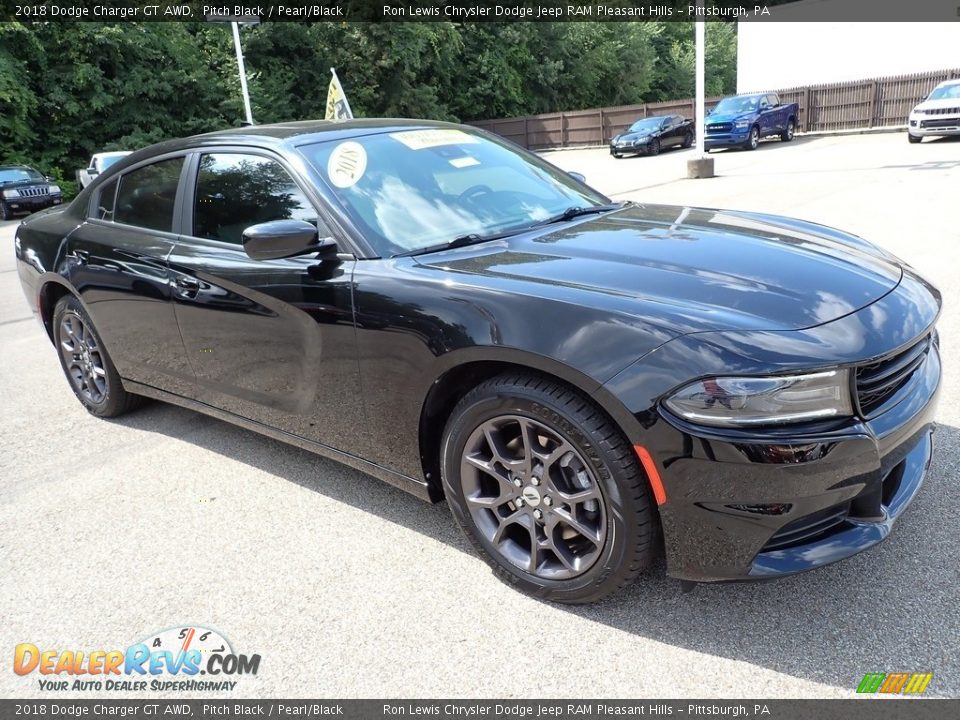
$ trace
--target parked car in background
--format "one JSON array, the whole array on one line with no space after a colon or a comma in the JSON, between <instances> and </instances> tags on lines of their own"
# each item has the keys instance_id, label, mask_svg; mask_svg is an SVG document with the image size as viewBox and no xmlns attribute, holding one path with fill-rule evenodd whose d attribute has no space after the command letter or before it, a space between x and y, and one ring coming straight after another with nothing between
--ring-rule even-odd
<instances>
[{"instance_id":1,"label":"parked car in background","mask_svg":"<svg viewBox=\"0 0 960 720\"><path fill-rule=\"evenodd\" d=\"M61 188L49 178L29 166L21 165L2 165L0 169L0 220L11 220L15 214L27 213L61 204L63 198Z\"/></svg>"},{"instance_id":2,"label":"parked car in background","mask_svg":"<svg viewBox=\"0 0 960 720\"><path fill-rule=\"evenodd\" d=\"M909 143L920 143L924 137L960 135L960 78L940 83L925 100L916 106L910 114L907 133Z\"/></svg>"},{"instance_id":3,"label":"parked car in background","mask_svg":"<svg viewBox=\"0 0 960 720\"><path fill-rule=\"evenodd\" d=\"M768 579L810 570L858 553L882 541L919 490L931 459L934 410L942 373L935 325L942 305L939 292L898 259L854 235L807 222L760 213L615 202L515 144L476 128L416 120L359 119L237 128L148 147L101 175L67 207L24 221L15 235L17 266L24 293L60 360L66 382L86 410L98 417L117 417L148 397L191 408L343 462L433 502L444 498L473 546L507 583L539 598L576 604L598 600L630 582L665 548L668 573L685 581Z\"/></svg>"},{"instance_id":4,"label":"parked car in background","mask_svg":"<svg viewBox=\"0 0 960 720\"><path fill-rule=\"evenodd\" d=\"M97 153L93 155L87 168L76 171L77 179L80 189L84 188L97 176L113 164L117 162L131 153L131 151L116 151L112 152L107 152Z\"/></svg>"},{"instance_id":5,"label":"parked car in background","mask_svg":"<svg viewBox=\"0 0 960 720\"><path fill-rule=\"evenodd\" d=\"M783 104L775 92L727 97L723 99L710 111L705 119L705 129L704 146L707 151L718 148L737 147L750 150L756 149L762 138L776 136L786 143L793 139L799 115L798 103Z\"/></svg>"},{"instance_id":6,"label":"parked car in background","mask_svg":"<svg viewBox=\"0 0 960 720\"><path fill-rule=\"evenodd\" d=\"M616 158L629 154L642 154L657 155L663 148L674 147L690 148L694 139L694 129L692 121L680 115L668 115L643 118L632 124L627 130L611 139L610 144L610 153Z\"/></svg>"}]
</instances>

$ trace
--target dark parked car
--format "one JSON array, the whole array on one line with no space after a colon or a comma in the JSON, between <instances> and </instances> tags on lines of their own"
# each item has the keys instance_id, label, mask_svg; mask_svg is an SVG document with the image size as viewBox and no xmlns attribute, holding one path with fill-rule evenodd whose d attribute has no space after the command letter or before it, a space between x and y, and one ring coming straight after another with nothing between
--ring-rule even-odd
<instances>
[{"instance_id":1,"label":"dark parked car","mask_svg":"<svg viewBox=\"0 0 960 720\"><path fill-rule=\"evenodd\" d=\"M642 154L657 155L663 148L676 147L690 148L694 139L694 129L692 121L676 115L643 118L637 121L622 133L612 138L610 142L610 152L616 159L626 154Z\"/></svg>"},{"instance_id":2,"label":"dark parked car","mask_svg":"<svg viewBox=\"0 0 960 720\"><path fill-rule=\"evenodd\" d=\"M249 127L160 144L134 153L103 173L66 208L27 220L17 229L16 252L23 290L49 335L73 392L92 414L112 418L153 397L197 410L347 463L429 501L445 499L470 540L503 580L539 597L574 603L593 601L632 581L664 543L668 573L687 582L770 578L804 571L850 556L881 541L919 489L931 456L934 406L942 374L935 325L941 306L939 293L902 262L860 238L808 222L754 213L612 202L536 156L477 128L404 120L355 120Z\"/></svg>"},{"instance_id":3,"label":"dark parked car","mask_svg":"<svg viewBox=\"0 0 960 720\"><path fill-rule=\"evenodd\" d=\"M799 105L795 103L782 103L776 92L723 98L705 117L705 133L704 142L706 150L727 147L737 147L750 150L756 149L762 138L775 136L786 142L793 140L799 114Z\"/></svg>"},{"instance_id":4,"label":"dark parked car","mask_svg":"<svg viewBox=\"0 0 960 720\"><path fill-rule=\"evenodd\" d=\"M63 198L61 188L51 180L32 168L21 165L0 165L0 220L11 220L15 214L27 213L61 204Z\"/></svg>"}]
</instances>

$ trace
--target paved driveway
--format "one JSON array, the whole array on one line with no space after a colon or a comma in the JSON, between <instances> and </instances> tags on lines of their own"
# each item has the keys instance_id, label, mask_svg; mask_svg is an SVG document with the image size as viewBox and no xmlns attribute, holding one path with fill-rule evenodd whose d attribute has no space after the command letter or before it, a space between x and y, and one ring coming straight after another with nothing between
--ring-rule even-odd
<instances>
[{"instance_id":1,"label":"paved driveway","mask_svg":"<svg viewBox=\"0 0 960 720\"><path fill-rule=\"evenodd\" d=\"M239 652L262 655L259 675L241 679L233 696L414 697L418 696L823 697L849 695L867 671L934 671L928 695L960 696L960 599L957 554L960 495L960 362L960 234L957 219L960 142L929 142L909 147L902 134L765 142L757 152L715 153L718 179L681 181L690 152L668 152L655 158L613 160L604 150L551 152L551 162L583 172L598 188L619 198L769 211L839 226L878 242L913 264L945 291L941 330L946 372L936 456L926 485L887 543L846 562L777 583L704 586L685 596L658 564L635 586L599 606L573 609L539 603L509 590L469 551L444 506L430 506L350 469L216 420L158 403L117 421L96 420L85 413L69 392L48 339L30 316L12 261L13 222L0 225L0 320L3 453L0 462L0 614L0 697L42 696L35 679L15 676L8 663L18 642L60 649L120 649L158 630L193 623L218 629Z\"/></svg>"}]
</instances>

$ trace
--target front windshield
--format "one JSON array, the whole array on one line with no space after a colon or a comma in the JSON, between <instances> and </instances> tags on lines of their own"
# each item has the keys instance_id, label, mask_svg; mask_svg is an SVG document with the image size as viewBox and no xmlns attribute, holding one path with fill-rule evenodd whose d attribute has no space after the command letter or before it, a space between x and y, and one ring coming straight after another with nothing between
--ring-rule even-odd
<instances>
[{"instance_id":1,"label":"front windshield","mask_svg":"<svg viewBox=\"0 0 960 720\"><path fill-rule=\"evenodd\" d=\"M634 133L639 132L651 132L659 128L660 124L664 118L646 118L636 122L630 127L628 132Z\"/></svg>"},{"instance_id":2,"label":"front windshield","mask_svg":"<svg viewBox=\"0 0 960 720\"><path fill-rule=\"evenodd\" d=\"M756 111L758 106L759 96L749 96L747 97L735 97L725 98L719 102L717 106L714 108L713 113L732 114L738 114Z\"/></svg>"},{"instance_id":3,"label":"front windshield","mask_svg":"<svg viewBox=\"0 0 960 720\"><path fill-rule=\"evenodd\" d=\"M960 83L936 88L927 99L930 100L953 99L960 99Z\"/></svg>"},{"instance_id":4,"label":"front windshield","mask_svg":"<svg viewBox=\"0 0 960 720\"><path fill-rule=\"evenodd\" d=\"M486 235L529 227L571 207L589 207L606 203L607 199L583 186L554 166L466 128L427 128L375 134L303 146L299 149L380 256L390 256L438 245L469 234Z\"/></svg>"},{"instance_id":5,"label":"front windshield","mask_svg":"<svg viewBox=\"0 0 960 720\"><path fill-rule=\"evenodd\" d=\"M30 168L8 168L4 169L0 169L0 182L15 182L28 180L31 181L42 181L44 178L40 173Z\"/></svg>"},{"instance_id":6,"label":"front windshield","mask_svg":"<svg viewBox=\"0 0 960 720\"><path fill-rule=\"evenodd\" d=\"M101 164L104 171L111 166L124 158L126 156L109 156L101 159Z\"/></svg>"}]
</instances>

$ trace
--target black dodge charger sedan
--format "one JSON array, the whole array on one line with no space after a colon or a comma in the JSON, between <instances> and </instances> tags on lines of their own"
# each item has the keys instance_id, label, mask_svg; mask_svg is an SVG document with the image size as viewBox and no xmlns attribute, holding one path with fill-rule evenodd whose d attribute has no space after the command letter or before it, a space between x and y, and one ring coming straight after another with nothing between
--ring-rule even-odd
<instances>
[{"instance_id":1,"label":"black dodge charger sedan","mask_svg":"<svg viewBox=\"0 0 960 720\"><path fill-rule=\"evenodd\" d=\"M179 404L339 460L430 501L446 498L458 524L502 579L537 597L572 603L595 601L634 580L663 544L669 574L688 582L774 578L846 558L881 541L918 491L931 457L934 408L941 372L935 325L941 305L939 293L902 262L858 237L807 222L757 213L616 203L532 154L475 128L408 120L356 120L249 127L164 143L133 153L102 174L67 207L30 218L17 229L16 252L23 289L58 353L67 381L85 409L97 416L114 417L151 398Z\"/></svg>"},{"instance_id":2,"label":"black dodge charger sedan","mask_svg":"<svg viewBox=\"0 0 960 720\"><path fill-rule=\"evenodd\" d=\"M628 154L639 154L658 155L662 149L673 147L690 148L694 140L694 126L692 121L679 115L669 115L639 119L623 132L618 134L611 139L609 144L610 154L616 159Z\"/></svg>"}]
</instances>

